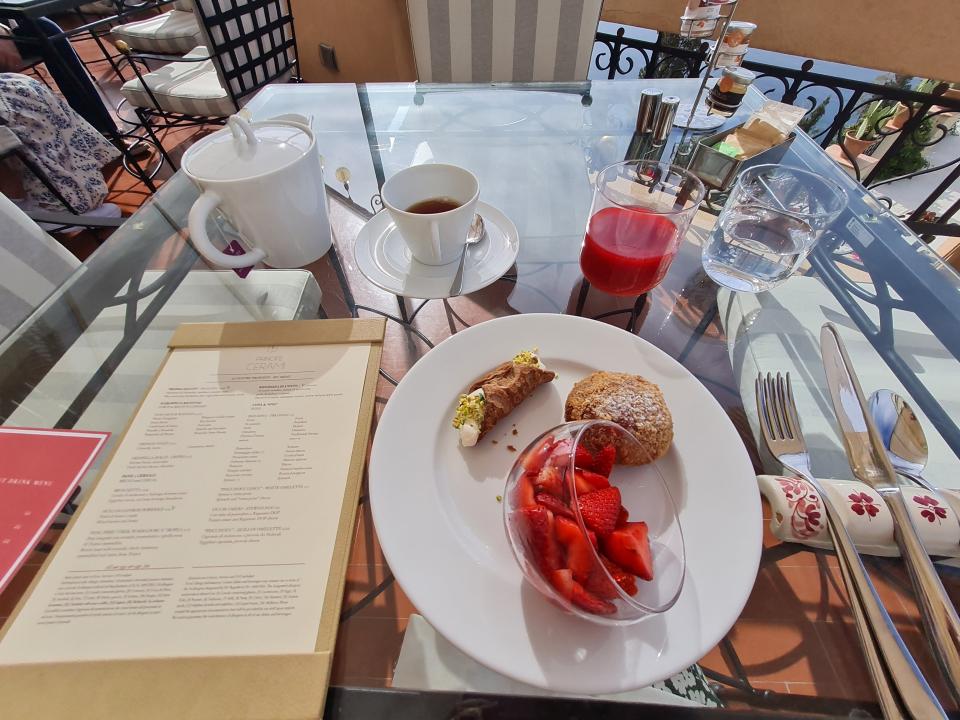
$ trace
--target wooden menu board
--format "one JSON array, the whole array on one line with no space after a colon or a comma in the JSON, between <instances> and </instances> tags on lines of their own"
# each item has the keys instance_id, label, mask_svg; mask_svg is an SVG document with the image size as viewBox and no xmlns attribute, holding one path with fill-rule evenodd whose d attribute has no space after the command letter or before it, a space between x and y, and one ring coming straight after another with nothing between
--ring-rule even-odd
<instances>
[{"instance_id":1,"label":"wooden menu board","mask_svg":"<svg viewBox=\"0 0 960 720\"><path fill-rule=\"evenodd\" d=\"M316 718L322 715L337 630L347 562L370 430L385 323L380 319L181 325L170 341L168 355L86 501L0 635L0 703L4 720L46 718L101 719Z\"/></svg>"}]
</instances>

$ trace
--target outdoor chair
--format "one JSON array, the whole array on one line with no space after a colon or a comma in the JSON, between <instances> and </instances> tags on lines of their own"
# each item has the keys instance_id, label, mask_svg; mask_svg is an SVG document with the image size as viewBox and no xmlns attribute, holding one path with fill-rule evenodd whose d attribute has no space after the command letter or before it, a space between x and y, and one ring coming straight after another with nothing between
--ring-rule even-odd
<instances>
[{"instance_id":1,"label":"outdoor chair","mask_svg":"<svg viewBox=\"0 0 960 720\"><path fill-rule=\"evenodd\" d=\"M139 121L155 140L154 129L210 124L222 124L264 86L277 82L298 81L298 62L292 14L287 0L196 0L195 7L204 43L194 48L181 58L132 51L125 42L118 43L118 47L127 57L137 76L123 85L120 92L133 108ZM151 72L145 62L149 61L173 60ZM162 158L175 167L169 156L161 146Z\"/></svg>"}]
</instances>

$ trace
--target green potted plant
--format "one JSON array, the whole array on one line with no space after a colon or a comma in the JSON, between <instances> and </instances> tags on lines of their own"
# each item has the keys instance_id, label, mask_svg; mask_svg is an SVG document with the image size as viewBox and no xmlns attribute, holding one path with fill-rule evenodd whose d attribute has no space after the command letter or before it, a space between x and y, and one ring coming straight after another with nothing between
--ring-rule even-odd
<instances>
[{"instance_id":1,"label":"green potted plant","mask_svg":"<svg viewBox=\"0 0 960 720\"><path fill-rule=\"evenodd\" d=\"M890 118L894 113L894 108L885 105L883 100L878 99L872 102L864 108L857 123L847 128L844 135L843 146L855 159L878 140L878 130L883 124L885 118Z\"/></svg>"},{"instance_id":2,"label":"green potted plant","mask_svg":"<svg viewBox=\"0 0 960 720\"><path fill-rule=\"evenodd\" d=\"M906 123L909 119L911 114L911 108L901 102L897 102L894 108L892 116L885 122L885 128L889 130L900 130ZM919 93L929 93L933 91L939 83L935 80L928 79L924 79L914 90Z\"/></svg>"},{"instance_id":3,"label":"green potted plant","mask_svg":"<svg viewBox=\"0 0 960 720\"><path fill-rule=\"evenodd\" d=\"M904 126L910 117L911 111L905 104L898 102L895 107L893 116L886 123L886 128L893 130L899 130ZM931 79L923 79L920 83L913 91L926 94L933 92L940 85L942 81ZM956 98L960 99L960 91L948 87L942 96L948 98Z\"/></svg>"}]
</instances>

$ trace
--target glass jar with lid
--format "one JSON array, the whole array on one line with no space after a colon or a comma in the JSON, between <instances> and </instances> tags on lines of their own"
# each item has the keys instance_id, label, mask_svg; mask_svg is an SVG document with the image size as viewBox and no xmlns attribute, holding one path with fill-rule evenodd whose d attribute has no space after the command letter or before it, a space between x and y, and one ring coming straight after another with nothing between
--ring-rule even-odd
<instances>
[{"instance_id":1,"label":"glass jar with lid","mask_svg":"<svg viewBox=\"0 0 960 720\"><path fill-rule=\"evenodd\" d=\"M758 26L752 22L738 21L731 21L728 25L724 35L718 46L715 67L736 66L741 65L750 43L751 36Z\"/></svg>"},{"instance_id":2,"label":"glass jar with lid","mask_svg":"<svg viewBox=\"0 0 960 720\"><path fill-rule=\"evenodd\" d=\"M756 78L755 73L738 66L732 66L723 68L722 74L711 90L706 100L707 105L712 113L727 117L733 115L741 103L748 88Z\"/></svg>"}]
</instances>

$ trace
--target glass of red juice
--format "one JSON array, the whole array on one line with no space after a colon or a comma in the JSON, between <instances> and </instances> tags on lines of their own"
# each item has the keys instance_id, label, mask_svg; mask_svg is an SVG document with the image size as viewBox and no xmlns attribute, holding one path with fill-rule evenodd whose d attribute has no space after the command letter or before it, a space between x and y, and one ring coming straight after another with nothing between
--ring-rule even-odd
<instances>
[{"instance_id":1,"label":"glass of red juice","mask_svg":"<svg viewBox=\"0 0 960 720\"><path fill-rule=\"evenodd\" d=\"M592 286L613 295L636 296L655 288L664 277L705 194L704 186L698 178L682 168L656 161L628 161L614 164L601 171L597 178L592 207L580 258L581 271Z\"/></svg>"}]
</instances>

